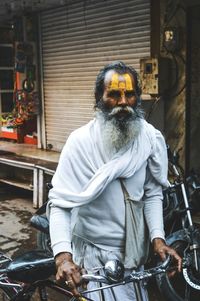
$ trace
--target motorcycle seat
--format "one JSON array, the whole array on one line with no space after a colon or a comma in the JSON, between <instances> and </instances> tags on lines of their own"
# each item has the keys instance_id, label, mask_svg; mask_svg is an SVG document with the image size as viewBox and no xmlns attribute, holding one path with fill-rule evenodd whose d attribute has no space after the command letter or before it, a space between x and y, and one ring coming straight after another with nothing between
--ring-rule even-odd
<instances>
[{"instance_id":1,"label":"motorcycle seat","mask_svg":"<svg viewBox=\"0 0 200 301\"><path fill-rule=\"evenodd\" d=\"M56 269L55 265L54 258L49 256L45 251L41 250L33 250L28 252L27 252L17 257L8 265L7 269L7 273L8 277L14 280L26 283L32 283L36 281L43 280L47 279L48 278L56 273Z\"/></svg>"},{"instance_id":2,"label":"motorcycle seat","mask_svg":"<svg viewBox=\"0 0 200 301\"><path fill-rule=\"evenodd\" d=\"M30 220L30 222L31 226L40 231L44 233L49 234L49 222L46 216L47 215L33 215Z\"/></svg>"}]
</instances>

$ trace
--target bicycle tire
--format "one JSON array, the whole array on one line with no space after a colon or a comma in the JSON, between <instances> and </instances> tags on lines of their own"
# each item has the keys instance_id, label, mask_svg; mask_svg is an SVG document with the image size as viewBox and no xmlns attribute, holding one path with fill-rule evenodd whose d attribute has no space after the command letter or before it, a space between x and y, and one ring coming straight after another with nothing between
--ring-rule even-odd
<instances>
[{"instance_id":1,"label":"bicycle tire","mask_svg":"<svg viewBox=\"0 0 200 301\"><path fill-rule=\"evenodd\" d=\"M182 273L178 273L173 277L169 278L166 272L165 274L161 274L156 276L156 281L159 289L161 293L167 301L186 301L184 300L193 301L199 301L199 291L197 291L193 289L189 286L188 285L185 280ZM179 254L182 258L183 256L183 252L187 246L187 242L185 241L177 240L179 241L174 241L170 246L174 248ZM185 299L185 294L188 294L188 299Z\"/></svg>"}]
</instances>

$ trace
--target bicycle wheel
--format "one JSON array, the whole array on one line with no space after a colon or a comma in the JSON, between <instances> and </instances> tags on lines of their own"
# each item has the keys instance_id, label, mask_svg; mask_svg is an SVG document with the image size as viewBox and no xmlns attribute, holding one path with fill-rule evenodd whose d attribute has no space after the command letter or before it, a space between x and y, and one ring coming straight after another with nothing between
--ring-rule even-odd
<instances>
[{"instance_id":1,"label":"bicycle wheel","mask_svg":"<svg viewBox=\"0 0 200 301\"><path fill-rule=\"evenodd\" d=\"M182 273L176 273L176 275L172 277L169 277L167 273L163 274L157 275L156 279L157 283L162 295L164 296L167 301L186 301L184 300L193 301L199 301L200 299L200 293L199 291L194 289L188 285L184 278ZM188 243L185 241L178 240L180 241L174 241L171 245L171 247L175 249L180 256L183 257L185 249L188 247ZM195 277L199 277L200 275L198 276Z\"/></svg>"}]
</instances>

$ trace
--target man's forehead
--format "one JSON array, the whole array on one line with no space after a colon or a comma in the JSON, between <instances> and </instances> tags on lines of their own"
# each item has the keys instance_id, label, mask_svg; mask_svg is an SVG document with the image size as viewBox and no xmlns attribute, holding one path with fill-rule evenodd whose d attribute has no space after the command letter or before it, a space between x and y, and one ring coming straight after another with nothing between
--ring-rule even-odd
<instances>
[{"instance_id":1,"label":"man's forehead","mask_svg":"<svg viewBox=\"0 0 200 301\"><path fill-rule=\"evenodd\" d=\"M105 75L105 86L110 89L115 89L113 90L119 89L134 90L134 80L132 75L128 73L124 73L120 74L118 73L114 70L109 70Z\"/></svg>"}]
</instances>

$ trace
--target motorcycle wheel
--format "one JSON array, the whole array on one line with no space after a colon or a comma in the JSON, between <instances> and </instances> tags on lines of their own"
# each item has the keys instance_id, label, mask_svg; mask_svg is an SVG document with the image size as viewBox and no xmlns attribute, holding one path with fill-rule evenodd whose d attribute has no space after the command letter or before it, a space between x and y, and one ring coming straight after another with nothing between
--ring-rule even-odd
<instances>
[{"instance_id":1,"label":"motorcycle wheel","mask_svg":"<svg viewBox=\"0 0 200 301\"><path fill-rule=\"evenodd\" d=\"M38 249L40 249L44 250L49 254L53 254L51 247L50 238L51 237L47 234L42 232L38 232L37 235L37 245Z\"/></svg>"},{"instance_id":2,"label":"motorcycle wheel","mask_svg":"<svg viewBox=\"0 0 200 301\"><path fill-rule=\"evenodd\" d=\"M167 273L157 275L156 279L158 287L161 293L167 301L199 301L200 299L200 291L194 289L187 284L184 278L182 273L176 273L174 277L169 277ZM181 240L177 241L174 241L170 246L175 249L182 258L184 254L184 250L187 248L188 244L186 241L182 241Z\"/></svg>"}]
</instances>

